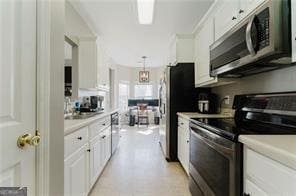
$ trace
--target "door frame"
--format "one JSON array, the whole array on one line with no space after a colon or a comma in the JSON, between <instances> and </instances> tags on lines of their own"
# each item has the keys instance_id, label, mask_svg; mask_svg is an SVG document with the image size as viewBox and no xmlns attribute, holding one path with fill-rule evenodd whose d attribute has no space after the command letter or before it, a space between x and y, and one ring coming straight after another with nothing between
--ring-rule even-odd
<instances>
[{"instance_id":1,"label":"door frame","mask_svg":"<svg viewBox=\"0 0 296 196\"><path fill-rule=\"evenodd\" d=\"M64 129L63 106L63 101L64 91L60 88L64 89L63 81L63 70L64 52L64 20L65 0L53 1L36 0L37 6L37 30L37 50L36 48L37 55L36 59L37 65L37 71L36 75L37 79L36 86L37 109L36 114L36 129L40 131L41 137L41 141L36 153L36 195L48 196L53 195L60 196L64 195Z\"/></svg>"}]
</instances>

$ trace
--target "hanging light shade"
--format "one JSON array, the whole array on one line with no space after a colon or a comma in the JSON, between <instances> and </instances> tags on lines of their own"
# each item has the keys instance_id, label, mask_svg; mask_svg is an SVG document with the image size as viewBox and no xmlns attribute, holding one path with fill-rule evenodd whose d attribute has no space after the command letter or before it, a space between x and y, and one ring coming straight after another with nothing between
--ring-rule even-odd
<instances>
[{"instance_id":1,"label":"hanging light shade","mask_svg":"<svg viewBox=\"0 0 296 196\"><path fill-rule=\"evenodd\" d=\"M145 65L146 61L145 63L147 57L145 56L141 57L143 58L143 70L141 71L139 71L139 82L142 83L149 83L149 71L146 71L145 69Z\"/></svg>"}]
</instances>

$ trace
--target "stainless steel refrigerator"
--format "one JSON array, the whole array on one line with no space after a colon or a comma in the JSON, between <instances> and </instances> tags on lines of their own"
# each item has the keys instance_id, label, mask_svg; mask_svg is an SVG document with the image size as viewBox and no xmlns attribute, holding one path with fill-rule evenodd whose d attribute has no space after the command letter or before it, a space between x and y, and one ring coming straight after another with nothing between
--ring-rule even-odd
<instances>
[{"instance_id":1,"label":"stainless steel refrigerator","mask_svg":"<svg viewBox=\"0 0 296 196\"><path fill-rule=\"evenodd\" d=\"M160 84L159 94L160 104L160 121L159 134L160 136L159 141L165 157L168 161L178 161L177 152L178 147L177 134L178 120L177 116L177 112L198 112L198 94L204 92L209 92L209 89L205 88L195 88L194 81L194 63L181 63L174 66L169 66L165 68Z\"/></svg>"}]
</instances>

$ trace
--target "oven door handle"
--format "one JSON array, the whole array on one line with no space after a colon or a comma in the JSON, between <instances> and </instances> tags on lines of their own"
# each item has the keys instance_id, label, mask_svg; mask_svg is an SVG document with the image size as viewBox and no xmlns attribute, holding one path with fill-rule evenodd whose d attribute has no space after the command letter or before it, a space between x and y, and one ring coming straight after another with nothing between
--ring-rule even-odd
<instances>
[{"instance_id":1,"label":"oven door handle","mask_svg":"<svg viewBox=\"0 0 296 196\"><path fill-rule=\"evenodd\" d=\"M208 145L214 149L221 154L225 156L225 155L231 157L233 156L231 156L234 152L234 150L230 148L225 147L210 140L206 138L199 135L193 131L190 132L196 137L201 140Z\"/></svg>"}]
</instances>

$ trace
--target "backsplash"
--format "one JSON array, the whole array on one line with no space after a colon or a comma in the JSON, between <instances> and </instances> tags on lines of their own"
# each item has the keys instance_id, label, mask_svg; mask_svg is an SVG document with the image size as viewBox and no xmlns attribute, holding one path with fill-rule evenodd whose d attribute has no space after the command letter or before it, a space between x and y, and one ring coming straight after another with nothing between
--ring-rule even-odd
<instances>
[{"instance_id":1,"label":"backsplash","mask_svg":"<svg viewBox=\"0 0 296 196\"><path fill-rule=\"evenodd\" d=\"M296 66L291 67L264 73L252 76L239 79L236 83L231 84L212 88L212 92L218 94L219 98L223 98L224 96L229 95L230 97L230 104L226 106L223 102L222 107L227 108L231 108L233 103L234 95L238 94L257 93L281 92L288 91L296 91Z\"/></svg>"}]
</instances>

